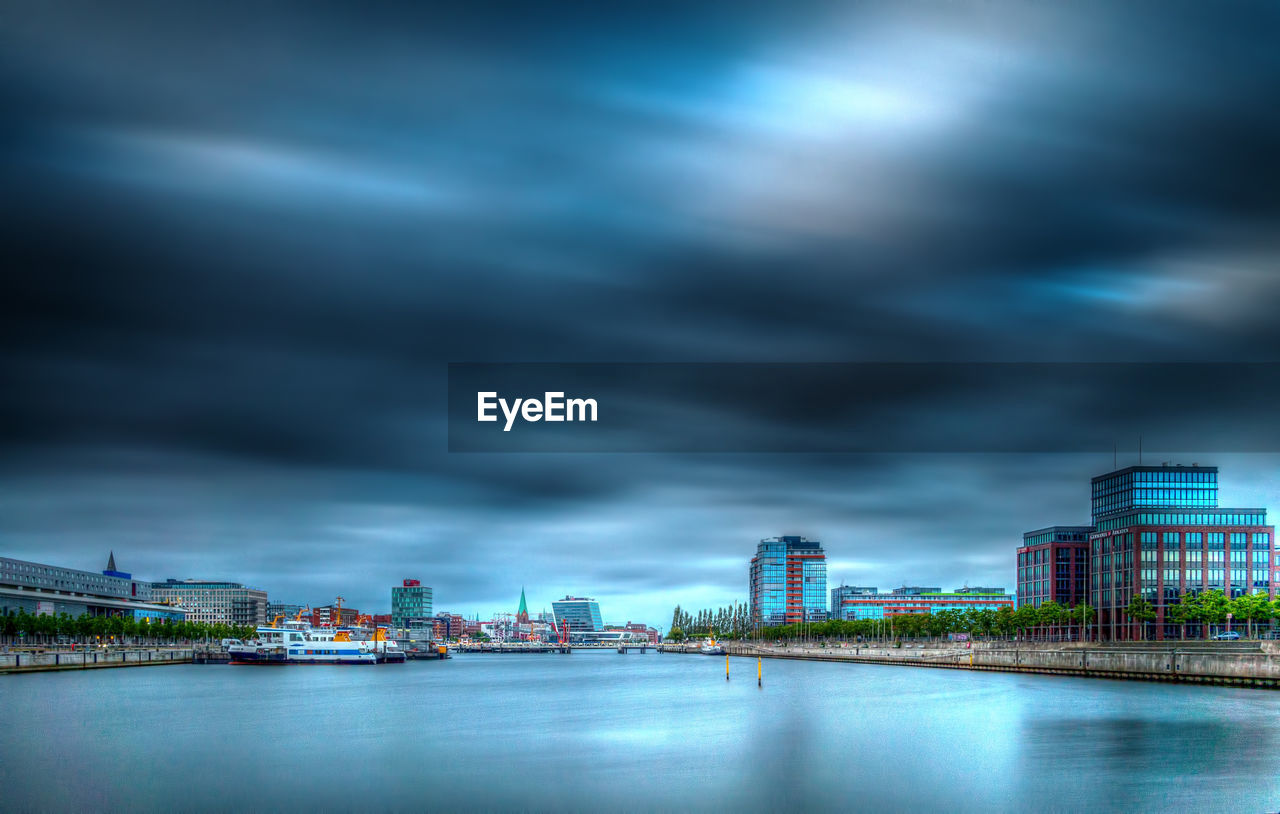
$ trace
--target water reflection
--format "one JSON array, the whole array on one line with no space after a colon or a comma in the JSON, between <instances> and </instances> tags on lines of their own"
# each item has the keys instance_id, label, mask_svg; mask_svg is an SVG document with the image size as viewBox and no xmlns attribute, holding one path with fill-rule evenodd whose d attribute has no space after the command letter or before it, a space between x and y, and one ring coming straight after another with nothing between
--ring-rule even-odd
<instances>
[{"instance_id":1,"label":"water reflection","mask_svg":"<svg viewBox=\"0 0 1280 814\"><path fill-rule=\"evenodd\" d=\"M422 810L834 810L1062 811L1275 810L1280 799L1280 694L1258 691L859 665L766 661L763 688L756 687L754 662L734 660L732 681L724 681L724 660L697 656L579 653L568 656L481 656L369 669L176 667L0 677L0 782L7 810L210 810L234 804L285 811L344 809Z\"/></svg>"}]
</instances>

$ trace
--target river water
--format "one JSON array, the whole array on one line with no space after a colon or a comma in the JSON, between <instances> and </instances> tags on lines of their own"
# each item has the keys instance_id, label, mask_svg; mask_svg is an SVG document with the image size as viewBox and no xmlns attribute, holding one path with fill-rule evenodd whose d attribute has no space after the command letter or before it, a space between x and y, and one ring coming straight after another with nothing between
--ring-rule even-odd
<instances>
[{"instance_id":1,"label":"river water","mask_svg":"<svg viewBox=\"0 0 1280 814\"><path fill-rule=\"evenodd\" d=\"M247 667L186 665L0 676L0 811L333 810L649 810L1246 811L1280 811L1280 692L884 666L765 660L763 688L756 687L756 662L733 658L726 683L723 657L602 651L555 655L462 655L448 661L365 667Z\"/></svg>"}]
</instances>

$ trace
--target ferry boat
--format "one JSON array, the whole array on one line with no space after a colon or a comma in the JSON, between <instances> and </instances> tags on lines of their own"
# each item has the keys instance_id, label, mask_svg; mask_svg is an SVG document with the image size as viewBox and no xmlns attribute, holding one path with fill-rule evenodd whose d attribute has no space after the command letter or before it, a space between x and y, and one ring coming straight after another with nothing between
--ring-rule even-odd
<instances>
[{"instance_id":1,"label":"ferry boat","mask_svg":"<svg viewBox=\"0 0 1280 814\"><path fill-rule=\"evenodd\" d=\"M388 650L389 641L353 641L348 631L314 628L302 621L287 621L283 627L265 626L256 628L256 639L228 646L230 664L379 664L378 648ZM403 652L395 648L400 658L386 658L381 661L404 661Z\"/></svg>"}]
</instances>

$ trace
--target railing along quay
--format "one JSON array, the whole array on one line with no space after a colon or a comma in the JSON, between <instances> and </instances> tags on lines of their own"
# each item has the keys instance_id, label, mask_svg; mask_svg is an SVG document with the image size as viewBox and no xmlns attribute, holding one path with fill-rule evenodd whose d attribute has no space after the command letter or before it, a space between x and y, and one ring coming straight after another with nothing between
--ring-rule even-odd
<instances>
[{"instance_id":1,"label":"railing along quay","mask_svg":"<svg viewBox=\"0 0 1280 814\"><path fill-rule=\"evenodd\" d=\"M73 651L17 652L0 654L0 673L38 672L60 670L125 667L191 663L193 652L191 648L157 649L111 650L87 649Z\"/></svg>"},{"instance_id":2,"label":"railing along quay","mask_svg":"<svg viewBox=\"0 0 1280 814\"><path fill-rule=\"evenodd\" d=\"M793 646L762 645L753 643L724 643L729 655L736 656L859 663L983 671L1012 672L1253 687L1280 688L1280 648L1274 642L1218 643L1200 641L1128 643L1116 647L1091 643L1047 646L1030 643L994 642L936 645L908 644L898 647L881 645ZM686 645L666 646L663 652L691 652Z\"/></svg>"}]
</instances>

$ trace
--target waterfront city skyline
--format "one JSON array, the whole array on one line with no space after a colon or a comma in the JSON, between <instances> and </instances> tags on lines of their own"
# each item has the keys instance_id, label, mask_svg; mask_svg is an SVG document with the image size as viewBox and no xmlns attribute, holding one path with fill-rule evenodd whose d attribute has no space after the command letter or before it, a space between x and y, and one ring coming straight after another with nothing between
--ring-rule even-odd
<instances>
[{"instance_id":1,"label":"waterfront city skyline","mask_svg":"<svg viewBox=\"0 0 1280 814\"><path fill-rule=\"evenodd\" d=\"M224 7L190 3L134 15L106 8L27 4L0 33L7 57L0 102L10 132L0 169L8 263L0 309L7 340L0 352L0 554L93 571L109 549L137 576L231 580L263 587L282 602L314 602L340 594L356 607L387 610L390 588L410 576L433 588L435 607L474 616L512 608L522 584L536 613L564 594L596 596L607 621L667 624L672 607L718 607L746 599L746 563L760 538L794 534L824 541L829 583L1015 586L1013 556L1025 530L1088 518L1087 478L1135 459L1141 433L1147 461L1216 464L1225 474L1222 504L1278 508L1278 456L1169 449L1158 424L1092 438L1096 454L923 455L461 454L447 452L447 365L452 362L1268 362L1280 346L1277 199L1264 185L1280 137L1274 7L1118 4L844 4L683 7L515 8L502 16L426 6L384 12L311 4L254 6L251 21ZM667 423L732 439L784 438L812 451L833 439L831 392L779 392L803 411L716 399L714 392L659 405ZM891 407L959 437L1086 438L1102 417L1048 386L1007 396L1046 413L1011 419L922 389ZM1224 400L1190 380L1144 395L1155 405L1201 405L1205 432L1274 423L1268 398Z\"/></svg>"},{"instance_id":2,"label":"waterfront city skyline","mask_svg":"<svg viewBox=\"0 0 1280 814\"><path fill-rule=\"evenodd\" d=\"M1109 464L1076 477L1065 464L1101 458L1095 455L1052 455L1048 456L981 456L1003 461L1010 474L1005 478L976 477L987 467L968 468L973 456L896 456L901 475L953 481L942 512L912 515L907 509L909 497L882 489L843 499L849 506L838 506L834 494L814 502L812 529L845 529L845 533L810 532L822 540L827 558L827 586L871 584L887 589L901 585L938 584L950 589L968 586L994 586L1016 595L1016 572L1013 555L1021 541L1021 532L999 539L994 530L1023 523L1028 528L1042 527L1046 516L1089 521L1089 478L1110 470ZM326 605L341 593L347 606L375 613L390 612L391 589L414 577L434 591L434 609L474 618L515 611L523 584L532 614L551 609L551 603L567 595L589 595L598 598L607 624L641 621L666 629L674 603L689 609L714 608L748 600L745 572L758 543L767 537L741 527L732 538L725 530L708 529L706 540L713 556L693 556L679 568L708 574L706 583L679 583L679 569L669 589L598 591L582 580L523 582L507 577L517 569L497 563L480 580L459 582L446 577L452 572L419 559L420 567L400 573L392 566L379 566L396 575L392 581L376 582L381 570L356 562L341 574L321 578L309 573L286 578L253 568L251 560L213 556L203 565L189 557L172 558L186 563L193 573L164 571L166 550L125 545L112 552L138 578L162 583L167 578L235 581L267 590L272 602ZM1217 466L1225 473L1220 485L1220 504L1269 507L1278 487L1272 455L1231 454L1196 461ZM90 550L87 562L56 560L56 565L92 571L102 567L103 552ZM974 527L962 529L950 539L932 536L952 522L960 511ZM39 550L24 553L14 544L3 555L39 562L54 561ZM1054 466L1053 474L1043 476L1060 494L1049 495L1043 484L1023 482ZM885 543L905 536L916 536L922 543L908 548ZM900 499L903 509L895 516L887 508ZM975 529L990 530L987 539L976 539ZM969 551L956 551L950 543L972 545ZM476 564L460 561L461 570L476 570ZM160 563L161 573L150 573L150 563ZM476 584L486 586L484 595L474 593ZM547 590L545 584L571 586ZM534 558L528 570L539 572ZM135 547L145 559L135 560Z\"/></svg>"}]
</instances>

